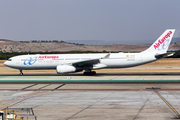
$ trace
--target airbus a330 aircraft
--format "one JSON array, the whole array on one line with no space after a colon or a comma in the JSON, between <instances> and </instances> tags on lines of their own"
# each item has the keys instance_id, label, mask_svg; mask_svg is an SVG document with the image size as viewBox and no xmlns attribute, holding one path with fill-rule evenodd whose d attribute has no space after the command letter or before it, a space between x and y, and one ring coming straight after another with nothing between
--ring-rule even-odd
<instances>
[{"instance_id":1,"label":"airbus a330 aircraft","mask_svg":"<svg viewBox=\"0 0 180 120\"><path fill-rule=\"evenodd\" d=\"M21 55L10 58L3 64L6 65L6 66L20 70L20 75L24 75L23 74L22 70L26 70L45 69L56 69L57 73L68 73L79 72L85 70L84 74L87 75L91 75L96 74L96 72L91 70L99 69L112 68L123 68L136 66L155 61L168 56L172 55L174 53L171 53L167 52L169 46L171 42L171 40L175 31L175 29L168 29L146 50L142 52L138 53L108 53L110 54L105 53L85 54L46 54L26 55Z\"/></svg>"}]
</instances>

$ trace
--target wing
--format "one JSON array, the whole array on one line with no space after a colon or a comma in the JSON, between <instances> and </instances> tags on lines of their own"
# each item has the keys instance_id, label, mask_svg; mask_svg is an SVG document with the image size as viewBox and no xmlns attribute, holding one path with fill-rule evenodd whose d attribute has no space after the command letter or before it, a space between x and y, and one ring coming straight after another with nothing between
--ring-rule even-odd
<instances>
[{"instance_id":1,"label":"wing","mask_svg":"<svg viewBox=\"0 0 180 120\"><path fill-rule=\"evenodd\" d=\"M74 66L83 67L84 66L91 67L96 64L100 63L100 59L102 59L109 58L110 54L107 54L105 57L92 59L85 60L72 63L70 63Z\"/></svg>"}]
</instances>

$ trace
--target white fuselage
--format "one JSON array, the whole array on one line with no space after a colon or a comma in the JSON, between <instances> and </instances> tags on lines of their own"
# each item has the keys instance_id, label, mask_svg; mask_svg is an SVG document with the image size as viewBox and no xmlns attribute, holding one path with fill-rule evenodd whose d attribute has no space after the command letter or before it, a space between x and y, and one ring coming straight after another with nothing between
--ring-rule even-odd
<instances>
[{"instance_id":1,"label":"white fuselage","mask_svg":"<svg viewBox=\"0 0 180 120\"><path fill-rule=\"evenodd\" d=\"M23 69L27 70L29 69L33 70L34 69L57 69L55 68L59 65L69 64L80 61L104 57L108 53L97 53L93 54L54 54L28 55L22 55L14 57L4 63L6 66L17 69ZM157 60L154 56L154 54L133 53L111 53L109 58L101 59L100 60L100 64L106 65L106 66L102 68L120 68L131 67L147 63Z\"/></svg>"}]
</instances>

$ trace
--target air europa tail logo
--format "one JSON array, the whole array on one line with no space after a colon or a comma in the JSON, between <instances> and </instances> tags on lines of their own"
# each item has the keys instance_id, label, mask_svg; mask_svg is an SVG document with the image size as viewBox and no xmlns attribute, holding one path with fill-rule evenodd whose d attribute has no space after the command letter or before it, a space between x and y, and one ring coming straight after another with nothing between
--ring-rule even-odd
<instances>
[{"instance_id":1,"label":"air europa tail logo","mask_svg":"<svg viewBox=\"0 0 180 120\"><path fill-rule=\"evenodd\" d=\"M155 43L154 48L156 49L162 44L163 44L166 39L169 38L172 33L172 31L169 31L162 39L158 40L158 43Z\"/></svg>"}]
</instances>

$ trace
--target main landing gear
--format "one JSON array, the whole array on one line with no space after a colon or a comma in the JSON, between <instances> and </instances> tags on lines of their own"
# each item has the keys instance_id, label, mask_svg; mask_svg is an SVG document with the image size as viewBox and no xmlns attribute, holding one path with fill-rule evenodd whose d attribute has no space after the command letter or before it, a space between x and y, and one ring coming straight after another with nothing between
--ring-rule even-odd
<instances>
[{"instance_id":1,"label":"main landing gear","mask_svg":"<svg viewBox=\"0 0 180 120\"><path fill-rule=\"evenodd\" d=\"M82 74L85 75L96 75L96 72L94 71L89 70L87 71L86 71Z\"/></svg>"},{"instance_id":2,"label":"main landing gear","mask_svg":"<svg viewBox=\"0 0 180 120\"><path fill-rule=\"evenodd\" d=\"M23 74L22 69L18 70L20 71L20 74L18 74L22 76Z\"/></svg>"}]
</instances>

